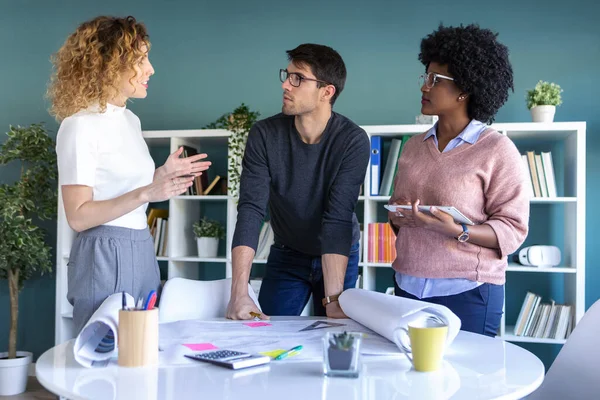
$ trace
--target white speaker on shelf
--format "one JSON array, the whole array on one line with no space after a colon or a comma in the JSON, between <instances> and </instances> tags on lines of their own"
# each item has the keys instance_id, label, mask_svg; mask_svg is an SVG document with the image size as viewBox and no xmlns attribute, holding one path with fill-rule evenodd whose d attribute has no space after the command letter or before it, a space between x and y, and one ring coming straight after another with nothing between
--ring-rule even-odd
<instances>
[{"instance_id":1,"label":"white speaker on shelf","mask_svg":"<svg viewBox=\"0 0 600 400\"><path fill-rule=\"evenodd\" d=\"M559 265L561 261L561 252L559 248L555 246L538 245L522 248L519 253L519 262L523 265L542 267L553 267Z\"/></svg>"}]
</instances>

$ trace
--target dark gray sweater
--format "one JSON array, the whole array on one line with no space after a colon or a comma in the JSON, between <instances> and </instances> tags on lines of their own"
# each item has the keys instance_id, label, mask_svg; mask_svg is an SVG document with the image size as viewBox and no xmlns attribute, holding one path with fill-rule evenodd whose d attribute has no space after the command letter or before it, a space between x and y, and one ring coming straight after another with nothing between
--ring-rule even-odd
<instances>
[{"instance_id":1,"label":"dark gray sweater","mask_svg":"<svg viewBox=\"0 0 600 400\"><path fill-rule=\"evenodd\" d=\"M355 210L360 188L363 183L370 155L370 143L366 132L347 118L337 113L333 113L318 144L307 144L302 141L294 123L294 116L279 114L256 123L250 131L243 159L237 220L232 247L243 245L256 249L261 226L268 202L272 226L276 242L308 255L337 254L348 256L351 245L359 240L360 232Z\"/></svg>"}]
</instances>

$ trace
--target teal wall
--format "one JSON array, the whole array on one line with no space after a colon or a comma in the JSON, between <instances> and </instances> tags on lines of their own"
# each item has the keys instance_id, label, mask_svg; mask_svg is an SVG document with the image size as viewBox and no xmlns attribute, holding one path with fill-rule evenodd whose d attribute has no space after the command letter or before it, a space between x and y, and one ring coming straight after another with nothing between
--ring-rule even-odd
<instances>
[{"instance_id":1,"label":"teal wall","mask_svg":"<svg viewBox=\"0 0 600 400\"><path fill-rule=\"evenodd\" d=\"M150 56L156 71L150 82L149 98L134 102L130 107L141 119L144 129L177 129L201 127L243 102L266 116L279 112L281 93L277 70L286 65L285 51L303 42L315 42L331 45L344 57L349 73L346 87L335 108L360 124L412 124L420 106L417 79L423 68L417 60L420 39L435 29L440 21L449 24L474 22L500 32L500 38L510 49L515 75L515 92L497 116L499 122L531 121L524 100L525 91L541 79L554 81L563 86L564 104L557 110L556 121L587 121L587 177L588 184L586 302L588 307L600 297L600 272L596 267L600 259L600 247L594 245L600 213L593 200L599 196L600 142L596 134L600 128L600 115L593 94L597 91L600 39L596 16L600 14L600 4L589 1L538 1L538 6L519 0L497 1L483 7L481 1L470 0L392 1L358 1L354 0L290 2L280 1L86 1L18 1L0 0L0 129L6 131L9 124L44 122L55 133L57 125L47 113L43 96L50 71L49 57L80 22L100 14L133 15L147 24L153 45ZM54 281L52 276L29 281L21 296L20 347L38 355L53 344ZM7 285L0 282L0 351L6 347L8 306ZM3 169L0 181L14 180L16 171ZM548 347L533 347L548 363ZM49 224L49 243L55 242L54 226Z\"/></svg>"}]
</instances>

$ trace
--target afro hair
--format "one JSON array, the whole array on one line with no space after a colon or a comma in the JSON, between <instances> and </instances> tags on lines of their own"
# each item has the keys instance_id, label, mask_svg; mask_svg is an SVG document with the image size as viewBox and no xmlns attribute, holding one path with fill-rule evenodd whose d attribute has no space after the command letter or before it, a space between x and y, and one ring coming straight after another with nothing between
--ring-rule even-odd
<instances>
[{"instance_id":1,"label":"afro hair","mask_svg":"<svg viewBox=\"0 0 600 400\"><path fill-rule=\"evenodd\" d=\"M456 85L463 91L468 94L470 99L467 110L469 118L488 123L492 123L497 112L508 99L508 89L514 90L513 81L513 71L508 56L509 52L507 47L497 41L497 34L487 29L483 29L474 23L468 26L450 27L440 25L438 29L421 41L419 59L427 68L431 62L447 65Z\"/></svg>"}]
</instances>

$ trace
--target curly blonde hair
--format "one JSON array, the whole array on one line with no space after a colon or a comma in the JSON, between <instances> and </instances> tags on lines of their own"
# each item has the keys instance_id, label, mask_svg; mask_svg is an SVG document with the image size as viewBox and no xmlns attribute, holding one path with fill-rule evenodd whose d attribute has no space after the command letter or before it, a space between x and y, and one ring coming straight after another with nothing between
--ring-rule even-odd
<instances>
[{"instance_id":1,"label":"curly blonde hair","mask_svg":"<svg viewBox=\"0 0 600 400\"><path fill-rule=\"evenodd\" d=\"M49 85L47 95L51 103L50 113L59 121L99 102L101 112L105 112L107 100L119 93L118 83L124 71L134 71L134 67L146 53L142 48L144 44L150 49L149 38L145 26L131 16L124 18L101 16L82 24L67 39L61 48L51 58L54 68Z\"/></svg>"}]
</instances>

